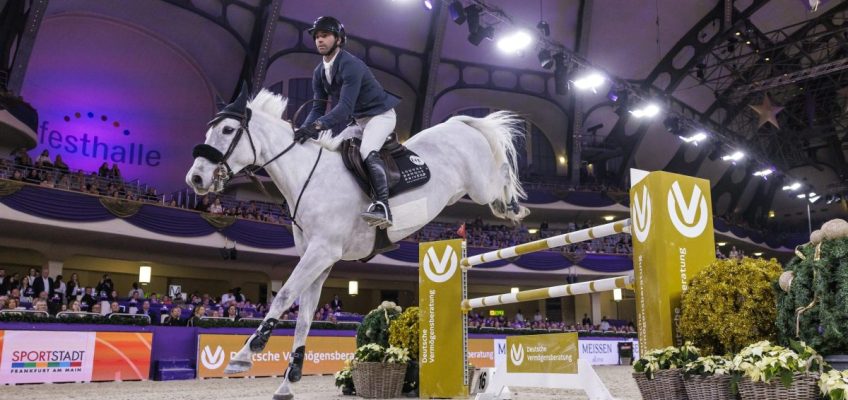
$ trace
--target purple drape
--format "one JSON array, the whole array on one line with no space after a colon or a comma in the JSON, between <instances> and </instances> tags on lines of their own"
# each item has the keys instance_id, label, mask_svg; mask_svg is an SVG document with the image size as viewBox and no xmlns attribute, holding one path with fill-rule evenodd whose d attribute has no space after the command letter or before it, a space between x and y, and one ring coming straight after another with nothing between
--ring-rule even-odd
<instances>
[{"instance_id":1,"label":"purple drape","mask_svg":"<svg viewBox=\"0 0 848 400\"><path fill-rule=\"evenodd\" d=\"M7 206L18 211L43 218L66 221L89 222L105 221L116 217L103 207L98 197L77 193L30 186L24 186L18 191L10 195L0 197L0 201Z\"/></svg>"}]
</instances>

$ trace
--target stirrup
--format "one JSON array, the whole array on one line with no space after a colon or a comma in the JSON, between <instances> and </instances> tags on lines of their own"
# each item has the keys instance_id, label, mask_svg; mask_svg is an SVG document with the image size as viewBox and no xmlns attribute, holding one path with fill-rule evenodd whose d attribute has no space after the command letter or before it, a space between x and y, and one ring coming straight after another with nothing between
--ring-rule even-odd
<instances>
[{"instance_id":1,"label":"stirrup","mask_svg":"<svg viewBox=\"0 0 848 400\"><path fill-rule=\"evenodd\" d=\"M280 321L276 319L270 318L261 323L256 332L248 339L249 350L254 353L262 352L270 338L273 330Z\"/></svg>"},{"instance_id":2,"label":"stirrup","mask_svg":"<svg viewBox=\"0 0 848 400\"><path fill-rule=\"evenodd\" d=\"M384 229L392 226L392 221L389 209L387 205L381 201L374 201L361 215L371 227L376 227ZM378 206L382 208L382 212L375 210Z\"/></svg>"},{"instance_id":3,"label":"stirrup","mask_svg":"<svg viewBox=\"0 0 848 400\"><path fill-rule=\"evenodd\" d=\"M301 379L302 375L302 369L303 363L305 356L305 346L299 346L295 351L291 353L291 360L284 374L285 378L291 383L297 382Z\"/></svg>"}]
</instances>

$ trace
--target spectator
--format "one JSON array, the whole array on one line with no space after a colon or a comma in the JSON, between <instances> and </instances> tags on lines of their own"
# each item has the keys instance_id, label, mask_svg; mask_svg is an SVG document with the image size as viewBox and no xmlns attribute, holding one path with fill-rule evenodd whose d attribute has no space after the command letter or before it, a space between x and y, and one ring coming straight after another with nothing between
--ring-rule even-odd
<instances>
[{"instance_id":1,"label":"spectator","mask_svg":"<svg viewBox=\"0 0 848 400\"><path fill-rule=\"evenodd\" d=\"M23 279L21 283L20 292L20 301L31 303L36 296L33 288L30 283L30 279Z\"/></svg>"},{"instance_id":2,"label":"spectator","mask_svg":"<svg viewBox=\"0 0 848 400\"><path fill-rule=\"evenodd\" d=\"M522 323L526 320L525 319L519 308L514 319L517 322Z\"/></svg>"},{"instance_id":3,"label":"spectator","mask_svg":"<svg viewBox=\"0 0 848 400\"><path fill-rule=\"evenodd\" d=\"M225 306L228 306L230 302L234 300L234 295L233 293L234 291L235 290L231 289L221 296L221 304Z\"/></svg>"},{"instance_id":4,"label":"spectator","mask_svg":"<svg viewBox=\"0 0 848 400\"><path fill-rule=\"evenodd\" d=\"M64 281L62 275L58 275L54 283L55 287L54 291L56 296L51 296L51 299L55 297L62 303L66 303L66 297L67 287Z\"/></svg>"},{"instance_id":5,"label":"spectator","mask_svg":"<svg viewBox=\"0 0 848 400\"><path fill-rule=\"evenodd\" d=\"M48 298L52 298L55 294L55 284L53 279L49 277L49 268L42 268L41 276L32 282L33 292L39 294L43 291L48 292Z\"/></svg>"},{"instance_id":6,"label":"spectator","mask_svg":"<svg viewBox=\"0 0 848 400\"><path fill-rule=\"evenodd\" d=\"M122 177L121 173L118 166L117 167L117 163L113 163L110 173L110 177L114 180L120 180Z\"/></svg>"},{"instance_id":7,"label":"spectator","mask_svg":"<svg viewBox=\"0 0 848 400\"><path fill-rule=\"evenodd\" d=\"M72 273L71 277L67 284L67 288L66 288L68 299L76 299L81 297L84 293L84 288L80 285L77 273Z\"/></svg>"},{"instance_id":8,"label":"spectator","mask_svg":"<svg viewBox=\"0 0 848 400\"><path fill-rule=\"evenodd\" d=\"M202 198L201 202L200 202L196 204L194 209L197 211L204 212L209 212L211 205L211 203L208 195L207 195Z\"/></svg>"},{"instance_id":9,"label":"spectator","mask_svg":"<svg viewBox=\"0 0 848 400\"><path fill-rule=\"evenodd\" d=\"M104 298L108 298L111 294L114 289L114 286L109 274L108 273L104 273L101 279L98 283L96 287L96 291L97 295Z\"/></svg>"},{"instance_id":10,"label":"spectator","mask_svg":"<svg viewBox=\"0 0 848 400\"><path fill-rule=\"evenodd\" d=\"M216 198L211 206L209 207L208 212L214 214L222 215L224 213L220 198Z\"/></svg>"},{"instance_id":11,"label":"spectator","mask_svg":"<svg viewBox=\"0 0 848 400\"><path fill-rule=\"evenodd\" d=\"M606 316L603 316L602 321L601 319L600 330L602 331L606 331L610 330L610 325L608 320Z\"/></svg>"},{"instance_id":12,"label":"spectator","mask_svg":"<svg viewBox=\"0 0 848 400\"><path fill-rule=\"evenodd\" d=\"M192 327L197 326L198 322L205 316L206 309L202 306L198 306L194 308L192 315L186 323L186 326Z\"/></svg>"},{"instance_id":13,"label":"spectator","mask_svg":"<svg viewBox=\"0 0 848 400\"><path fill-rule=\"evenodd\" d=\"M234 300L238 303L240 304L245 302L245 298L243 294L241 292L241 287L237 287L233 289L234 293Z\"/></svg>"},{"instance_id":14,"label":"spectator","mask_svg":"<svg viewBox=\"0 0 848 400\"><path fill-rule=\"evenodd\" d=\"M141 302L142 299L137 291L132 291L132 296L129 300L129 303L135 305Z\"/></svg>"},{"instance_id":15,"label":"spectator","mask_svg":"<svg viewBox=\"0 0 848 400\"><path fill-rule=\"evenodd\" d=\"M169 315L164 320L162 326L185 326L185 322L181 318L182 308L178 306L174 306L170 311Z\"/></svg>"},{"instance_id":16,"label":"spectator","mask_svg":"<svg viewBox=\"0 0 848 400\"><path fill-rule=\"evenodd\" d=\"M153 319L151 314L150 307L150 302L148 301L143 301L142 304L141 309L137 311L137 314L151 316L151 320Z\"/></svg>"},{"instance_id":17,"label":"spectator","mask_svg":"<svg viewBox=\"0 0 848 400\"><path fill-rule=\"evenodd\" d=\"M582 325L592 325L592 321L591 320L588 316L589 315L584 313L584 316L581 322Z\"/></svg>"},{"instance_id":18,"label":"spectator","mask_svg":"<svg viewBox=\"0 0 848 400\"><path fill-rule=\"evenodd\" d=\"M54 167L58 170L64 174L68 173L69 172L69 168L67 164L63 161L61 154L57 154L55 158Z\"/></svg>"},{"instance_id":19,"label":"spectator","mask_svg":"<svg viewBox=\"0 0 848 400\"><path fill-rule=\"evenodd\" d=\"M213 310L211 317L216 318L220 318L221 316L220 312L217 310Z\"/></svg>"},{"instance_id":20,"label":"spectator","mask_svg":"<svg viewBox=\"0 0 848 400\"><path fill-rule=\"evenodd\" d=\"M233 321L237 321L241 319L238 313L237 307L234 305L230 305L227 309L225 316L226 317L233 319Z\"/></svg>"},{"instance_id":21,"label":"spectator","mask_svg":"<svg viewBox=\"0 0 848 400\"><path fill-rule=\"evenodd\" d=\"M543 320L543 318L541 314L539 309L537 309L535 314L534 315L534 322L542 322Z\"/></svg>"},{"instance_id":22,"label":"spectator","mask_svg":"<svg viewBox=\"0 0 848 400\"><path fill-rule=\"evenodd\" d=\"M107 317L112 314L114 314L121 313L120 306L118 302L114 301L113 300L110 304L110 310L108 314L106 315Z\"/></svg>"},{"instance_id":23,"label":"spectator","mask_svg":"<svg viewBox=\"0 0 848 400\"><path fill-rule=\"evenodd\" d=\"M341 300L340 300L338 295L334 295L334 297L330 304L330 305L334 311L341 311L343 306Z\"/></svg>"},{"instance_id":24,"label":"spectator","mask_svg":"<svg viewBox=\"0 0 848 400\"><path fill-rule=\"evenodd\" d=\"M36 159L35 166L38 168L52 168L53 166L49 155L49 151L47 149L43 150L40 156Z\"/></svg>"},{"instance_id":25,"label":"spectator","mask_svg":"<svg viewBox=\"0 0 848 400\"><path fill-rule=\"evenodd\" d=\"M81 306L81 302L78 300L73 300L71 303L70 311L75 312L80 312L82 311Z\"/></svg>"},{"instance_id":26,"label":"spectator","mask_svg":"<svg viewBox=\"0 0 848 400\"><path fill-rule=\"evenodd\" d=\"M18 149L13 153L14 157L14 163L17 165L27 167L32 166L32 160L24 147Z\"/></svg>"},{"instance_id":27,"label":"spectator","mask_svg":"<svg viewBox=\"0 0 848 400\"><path fill-rule=\"evenodd\" d=\"M133 297L135 292L136 293L137 293L139 298L144 298L144 291L138 286L138 282L133 282L132 284L132 288L128 293L128 297Z\"/></svg>"},{"instance_id":28,"label":"spectator","mask_svg":"<svg viewBox=\"0 0 848 400\"><path fill-rule=\"evenodd\" d=\"M102 307L100 303L95 303L92 307L90 312L100 315L102 315Z\"/></svg>"},{"instance_id":29,"label":"spectator","mask_svg":"<svg viewBox=\"0 0 848 400\"><path fill-rule=\"evenodd\" d=\"M93 288L88 288L87 293L83 296L81 300L82 304L84 304L86 309L93 312L93 306L98 303L97 294L96 289L92 287Z\"/></svg>"},{"instance_id":30,"label":"spectator","mask_svg":"<svg viewBox=\"0 0 848 400\"><path fill-rule=\"evenodd\" d=\"M13 176L8 179L21 182L25 181L24 180L24 178L23 173L19 170L15 170L12 175Z\"/></svg>"},{"instance_id":31,"label":"spectator","mask_svg":"<svg viewBox=\"0 0 848 400\"><path fill-rule=\"evenodd\" d=\"M39 298L35 303L34 306L34 310L37 311L44 312L48 312L49 314L47 303L47 301Z\"/></svg>"},{"instance_id":32,"label":"spectator","mask_svg":"<svg viewBox=\"0 0 848 400\"><path fill-rule=\"evenodd\" d=\"M29 285L31 286L34 284L35 280L38 276L38 274L36 268L32 267L30 267L28 273L27 278L29 281Z\"/></svg>"},{"instance_id":33,"label":"spectator","mask_svg":"<svg viewBox=\"0 0 848 400\"><path fill-rule=\"evenodd\" d=\"M10 278L6 277L6 272L5 268L0 267L0 296L5 296L8 294L9 288L9 279Z\"/></svg>"}]
</instances>

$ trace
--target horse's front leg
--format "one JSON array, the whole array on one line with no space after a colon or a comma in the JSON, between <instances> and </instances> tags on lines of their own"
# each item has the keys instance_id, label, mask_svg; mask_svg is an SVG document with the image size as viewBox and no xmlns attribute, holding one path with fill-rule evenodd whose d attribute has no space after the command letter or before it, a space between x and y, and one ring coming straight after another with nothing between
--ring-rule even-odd
<instances>
[{"instance_id":1,"label":"horse's front leg","mask_svg":"<svg viewBox=\"0 0 848 400\"><path fill-rule=\"evenodd\" d=\"M247 340L242 348L229 362L225 370L225 374L234 374L248 371L252 366L252 355L262 351L267 343L283 312L291 306L293 302L297 298L341 257L341 248L337 246L332 246L315 243L311 243L287 281L275 297L270 308L263 321L258 328Z\"/></svg>"},{"instance_id":2,"label":"horse's front leg","mask_svg":"<svg viewBox=\"0 0 848 400\"><path fill-rule=\"evenodd\" d=\"M289 367L284 375L284 380L273 396L273 400L289 400L295 398L291 388L291 384L300 380L302 375L302 371L305 353L305 345L314 315L319 303L321 291L323 284L330 273L330 269L328 269L300 295L300 312L297 320Z\"/></svg>"}]
</instances>

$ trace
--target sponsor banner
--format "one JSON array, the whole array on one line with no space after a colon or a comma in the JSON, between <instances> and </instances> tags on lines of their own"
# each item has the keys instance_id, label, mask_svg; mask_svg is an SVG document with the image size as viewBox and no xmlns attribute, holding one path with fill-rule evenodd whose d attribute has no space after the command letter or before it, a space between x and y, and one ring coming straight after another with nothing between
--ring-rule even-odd
<instances>
[{"instance_id":1,"label":"sponsor banner","mask_svg":"<svg viewBox=\"0 0 848 400\"><path fill-rule=\"evenodd\" d=\"M61 382L87 382L91 380L95 346L95 332L5 331L3 343L2 359L0 359L0 384L46 383Z\"/></svg>"},{"instance_id":2,"label":"sponsor banner","mask_svg":"<svg viewBox=\"0 0 848 400\"><path fill-rule=\"evenodd\" d=\"M494 343L494 339L468 339L468 362L478 368L490 368L495 366Z\"/></svg>"},{"instance_id":3,"label":"sponsor banner","mask_svg":"<svg viewBox=\"0 0 848 400\"><path fill-rule=\"evenodd\" d=\"M424 243L419 243L419 255L420 359L420 394L421 398L467 396L468 392L466 376L467 352L466 318L461 309L465 274L459 266L461 260L465 255L465 242L459 239Z\"/></svg>"},{"instance_id":4,"label":"sponsor banner","mask_svg":"<svg viewBox=\"0 0 848 400\"><path fill-rule=\"evenodd\" d=\"M332 337L310 336L307 340L303 374L332 374L342 369L346 360L352 359L355 348L355 337ZM249 335L233 335L199 334L198 342L197 377L204 378L223 377L225 368L230 359L241 349ZM253 366L248 372L227 376L242 377L281 376L289 364L293 340L292 336L272 336L263 351L253 356Z\"/></svg>"},{"instance_id":5,"label":"sponsor banner","mask_svg":"<svg viewBox=\"0 0 848 400\"><path fill-rule=\"evenodd\" d=\"M94 355L94 363L91 381L109 381L148 380L151 361L152 338L154 334L147 332L96 332L96 339Z\"/></svg>"},{"instance_id":6,"label":"sponsor banner","mask_svg":"<svg viewBox=\"0 0 848 400\"><path fill-rule=\"evenodd\" d=\"M633 236L634 265L636 294L637 322L640 342L647 350L682 344L682 339L677 332L676 325L680 315L680 300L683 292L687 290L689 280L715 259L715 254L710 185L707 180L659 171L650 173L633 185L630 192L631 216L631 232Z\"/></svg>"},{"instance_id":7,"label":"sponsor banner","mask_svg":"<svg viewBox=\"0 0 848 400\"><path fill-rule=\"evenodd\" d=\"M507 364L507 373L544 373L577 374L578 348L578 333L565 333L519 336L511 336L506 338Z\"/></svg>"},{"instance_id":8,"label":"sponsor banner","mask_svg":"<svg viewBox=\"0 0 848 400\"><path fill-rule=\"evenodd\" d=\"M618 341L598 340L579 340L579 357L588 361L593 365L618 365L619 363Z\"/></svg>"}]
</instances>

